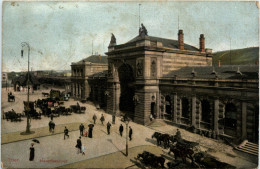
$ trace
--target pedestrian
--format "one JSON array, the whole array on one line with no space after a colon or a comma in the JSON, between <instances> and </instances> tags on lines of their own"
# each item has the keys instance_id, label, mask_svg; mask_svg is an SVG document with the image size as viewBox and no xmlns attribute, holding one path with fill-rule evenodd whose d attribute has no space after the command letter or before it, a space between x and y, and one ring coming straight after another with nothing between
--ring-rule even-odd
<instances>
[{"instance_id":1,"label":"pedestrian","mask_svg":"<svg viewBox=\"0 0 260 169\"><path fill-rule=\"evenodd\" d=\"M153 115L151 113L150 115L150 121L154 120L153 119Z\"/></svg>"},{"instance_id":2,"label":"pedestrian","mask_svg":"<svg viewBox=\"0 0 260 169\"><path fill-rule=\"evenodd\" d=\"M109 136L110 134L110 129L111 125L108 121L107 126L107 132Z\"/></svg>"},{"instance_id":3,"label":"pedestrian","mask_svg":"<svg viewBox=\"0 0 260 169\"><path fill-rule=\"evenodd\" d=\"M86 130L84 133L84 137L88 137L88 132Z\"/></svg>"},{"instance_id":4,"label":"pedestrian","mask_svg":"<svg viewBox=\"0 0 260 169\"><path fill-rule=\"evenodd\" d=\"M100 120L102 124L103 126L104 124L103 123L105 120L104 115L102 113Z\"/></svg>"},{"instance_id":5,"label":"pedestrian","mask_svg":"<svg viewBox=\"0 0 260 169\"><path fill-rule=\"evenodd\" d=\"M131 126L129 126L129 134L130 142L132 140L132 136L133 132Z\"/></svg>"},{"instance_id":6,"label":"pedestrian","mask_svg":"<svg viewBox=\"0 0 260 169\"><path fill-rule=\"evenodd\" d=\"M80 132L80 136L83 136L83 132L85 128L83 124L81 122L81 125L79 127Z\"/></svg>"},{"instance_id":7,"label":"pedestrian","mask_svg":"<svg viewBox=\"0 0 260 169\"><path fill-rule=\"evenodd\" d=\"M52 128L52 121L50 121L49 124L49 132L51 132Z\"/></svg>"},{"instance_id":8,"label":"pedestrian","mask_svg":"<svg viewBox=\"0 0 260 169\"><path fill-rule=\"evenodd\" d=\"M30 152L30 156L29 160L32 161L34 160L35 150L33 146L34 146L34 143L31 143Z\"/></svg>"},{"instance_id":9,"label":"pedestrian","mask_svg":"<svg viewBox=\"0 0 260 169\"><path fill-rule=\"evenodd\" d=\"M78 150L77 152L78 154L81 153L82 145L81 141L81 137L80 136L78 140L77 138L77 142L76 147Z\"/></svg>"},{"instance_id":10,"label":"pedestrian","mask_svg":"<svg viewBox=\"0 0 260 169\"><path fill-rule=\"evenodd\" d=\"M93 130L92 125L90 126L89 127L88 137L90 138L94 137L92 136L92 132Z\"/></svg>"},{"instance_id":11,"label":"pedestrian","mask_svg":"<svg viewBox=\"0 0 260 169\"><path fill-rule=\"evenodd\" d=\"M54 133L55 125L55 124L52 120L52 133Z\"/></svg>"},{"instance_id":12,"label":"pedestrian","mask_svg":"<svg viewBox=\"0 0 260 169\"><path fill-rule=\"evenodd\" d=\"M123 126L124 125L120 124L119 131L122 138L123 131L124 129L123 130Z\"/></svg>"},{"instance_id":13,"label":"pedestrian","mask_svg":"<svg viewBox=\"0 0 260 169\"><path fill-rule=\"evenodd\" d=\"M65 141L65 137L66 135L69 139L68 131L69 132L67 128L66 127L65 125L64 134L64 139Z\"/></svg>"},{"instance_id":14,"label":"pedestrian","mask_svg":"<svg viewBox=\"0 0 260 169\"><path fill-rule=\"evenodd\" d=\"M82 155L85 155L85 147L86 146L82 145L82 149L81 152L82 150Z\"/></svg>"},{"instance_id":15,"label":"pedestrian","mask_svg":"<svg viewBox=\"0 0 260 169\"><path fill-rule=\"evenodd\" d=\"M94 124L95 124L97 117L94 113L93 118Z\"/></svg>"}]
</instances>

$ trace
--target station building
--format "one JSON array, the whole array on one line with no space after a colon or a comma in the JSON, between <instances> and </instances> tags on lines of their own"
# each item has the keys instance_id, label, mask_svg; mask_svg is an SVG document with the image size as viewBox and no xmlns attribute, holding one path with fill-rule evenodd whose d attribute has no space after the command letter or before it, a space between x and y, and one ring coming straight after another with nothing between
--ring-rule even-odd
<instances>
[{"instance_id":1,"label":"station building","mask_svg":"<svg viewBox=\"0 0 260 169\"><path fill-rule=\"evenodd\" d=\"M258 83L259 69L257 65L233 66L212 66L212 50L205 48L205 38L203 34L198 35L199 48L184 43L184 31L178 30L178 40L174 40L157 37L148 36L147 31L140 31L138 36L123 44L117 45L114 40L109 46L107 54L108 64L101 64L97 65L82 61L72 65L72 86L74 97L90 97L96 102L102 102L107 113L118 116L125 113L135 122L140 124L147 125L151 123L149 118L151 114L158 119L164 119L184 128L194 128L194 132L198 133L203 132L210 132L220 137L225 137L235 139L247 139L253 142L258 142L259 114L259 92ZM96 66L99 71L86 74Z\"/></svg>"}]
</instances>

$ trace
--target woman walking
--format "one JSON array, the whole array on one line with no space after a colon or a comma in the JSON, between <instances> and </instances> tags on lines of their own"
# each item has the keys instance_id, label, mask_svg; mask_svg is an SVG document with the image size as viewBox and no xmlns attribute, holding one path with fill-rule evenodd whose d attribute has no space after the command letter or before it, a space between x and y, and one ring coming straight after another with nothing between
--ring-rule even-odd
<instances>
[{"instance_id":1,"label":"woman walking","mask_svg":"<svg viewBox=\"0 0 260 169\"><path fill-rule=\"evenodd\" d=\"M32 161L34 160L35 150L33 146L34 146L34 143L32 143L30 149L30 156L29 160Z\"/></svg>"}]
</instances>

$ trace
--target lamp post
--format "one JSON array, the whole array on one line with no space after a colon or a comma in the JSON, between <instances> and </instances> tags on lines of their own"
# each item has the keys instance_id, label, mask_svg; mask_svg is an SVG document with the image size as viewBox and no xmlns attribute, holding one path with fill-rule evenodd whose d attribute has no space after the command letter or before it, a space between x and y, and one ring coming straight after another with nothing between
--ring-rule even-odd
<instances>
[{"instance_id":1,"label":"lamp post","mask_svg":"<svg viewBox=\"0 0 260 169\"><path fill-rule=\"evenodd\" d=\"M24 53L23 48L26 47L27 47L28 51L28 66L27 81L27 100L26 111L25 109L27 116L27 124L25 133L20 133L23 134L30 134L34 133L30 131L30 122L31 118L30 120L29 109L30 109L29 104L29 63L30 51L30 47L28 43L24 42L21 43L22 48L21 53L21 57L23 57L23 51Z\"/></svg>"},{"instance_id":2,"label":"lamp post","mask_svg":"<svg viewBox=\"0 0 260 169\"><path fill-rule=\"evenodd\" d=\"M126 127L126 156L128 156L128 125L130 121L130 119L125 115L123 118L124 123L125 121Z\"/></svg>"}]
</instances>

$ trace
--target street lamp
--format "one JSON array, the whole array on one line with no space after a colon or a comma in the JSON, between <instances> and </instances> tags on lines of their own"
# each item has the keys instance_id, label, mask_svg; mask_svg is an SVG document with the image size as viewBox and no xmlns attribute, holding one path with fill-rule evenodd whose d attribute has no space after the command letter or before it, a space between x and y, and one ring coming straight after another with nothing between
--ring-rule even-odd
<instances>
[{"instance_id":1,"label":"street lamp","mask_svg":"<svg viewBox=\"0 0 260 169\"><path fill-rule=\"evenodd\" d=\"M22 134L31 134L35 132L30 131L30 122L31 118L30 120L29 109L30 109L29 104L29 61L30 51L30 47L28 43L24 42L21 43L22 48L21 53L21 57L23 57L23 51L24 53L23 48L26 47L27 47L28 51L28 72L27 77L28 75L27 80L27 103L25 112L26 110L27 112L27 122L26 131L21 133Z\"/></svg>"},{"instance_id":2,"label":"street lamp","mask_svg":"<svg viewBox=\"0 0 260 169\"><path fill-rule=\"evenodd\" d=\"M125 122L126 126L126 156L128 156L128 125L130 121L130 119L125 115L127 114L125 114L122 120L123 121Z\"/></svg>"}]
</instances>

